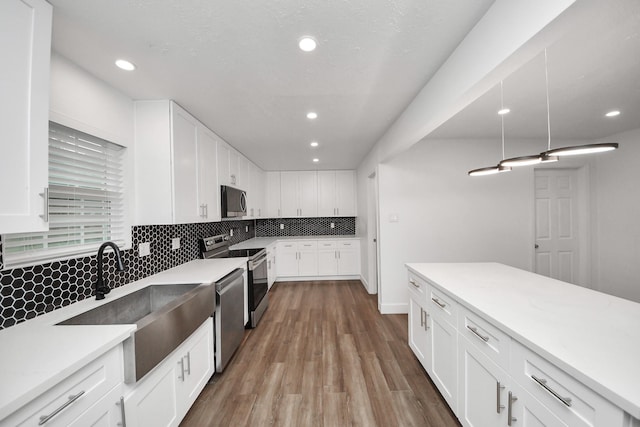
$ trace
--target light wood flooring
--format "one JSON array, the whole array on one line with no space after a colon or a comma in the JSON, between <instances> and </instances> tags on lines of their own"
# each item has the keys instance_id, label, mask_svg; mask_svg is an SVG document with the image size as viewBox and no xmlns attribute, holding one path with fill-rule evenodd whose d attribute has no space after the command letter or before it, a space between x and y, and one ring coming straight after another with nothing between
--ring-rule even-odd
<instances>
[{"instance_id":1,"label":"light wood flooring","mask_svg":"<svg viewBox=\"0 0 640 427\"><path fill-rule=\"evenodd\" d=\"M246 333L244 342L223 373L215 375L182 422L182 427L225 426L409 426L453 427L459 424L407 345L407 315L380 315L376 307L377 296L367 294L359 281L278 282L270 292L270 306L257 328Z\"/></svg>"}]
</instances>

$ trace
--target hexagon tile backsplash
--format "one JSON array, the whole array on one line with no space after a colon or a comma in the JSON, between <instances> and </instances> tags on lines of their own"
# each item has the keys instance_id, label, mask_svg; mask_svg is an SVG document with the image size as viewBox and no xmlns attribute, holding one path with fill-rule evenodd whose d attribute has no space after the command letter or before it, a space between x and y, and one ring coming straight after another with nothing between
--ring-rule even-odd
<instances>
[{"instance_id":1,"label":"hexagon tile backsplash","mask_svg":"<svg viewBox=\"0 0 640 427\"><path fill-rule=\"evenodd\" d=\"M9 327L23 321L92 296L97 273L96 256L94 255L21 268L3 270L2 245L0 241L0 330ZM198 239L207 236L226 233L233 228L235 233L230 242L235 244L255 236L254 221L226 221L213 223L167 225L137 226L132 227L132 249L122 252L125 271L120 273L115 270L115 256L111 250L105 251L104 269L105 279L110 287L118 287L200 257ZM138 255L138 244L150 242L151 254L144 257ZM176 250L171 250L171 239L181 237L181 247Z\"/></svg>"}]
</instances>

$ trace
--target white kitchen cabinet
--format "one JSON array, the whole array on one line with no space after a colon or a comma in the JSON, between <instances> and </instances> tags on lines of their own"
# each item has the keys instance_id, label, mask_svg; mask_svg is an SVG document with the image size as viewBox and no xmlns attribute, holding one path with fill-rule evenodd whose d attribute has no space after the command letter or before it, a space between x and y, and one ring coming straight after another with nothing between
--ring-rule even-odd
<instances>
[{"instance_id":1,"label":"white kitchen cabinet","mask_svg":"<svg viewBox=\"0 0 640 427\"><path fill-rule=\"evenodd\" d=\"M122 401L120 400L123 394L122 386L118 386L113 389L101 399L68 425L68 427L107 427L123 425Z\"/></svg>"},{"instance_id":2,"label":"white kitchen cabinet","mask_svg":"<svg viewBox=\"0 0 640 427\"><path fill-rule=\"evenodd\" d=\"M249 174L249 182L247 194L247 212L249 217L254 218L262 218L266 212L265 205L266 201L265 192L266 187L265 178L265 173L256 165L250 162L248 166Z\"/></svg>"},{"instance_id":3,"label":"white kitchen cabinet","mask_svg":"<svg viewBox=\"0 0 640 427\"><path fill-rule=\"evenodd\" d=\"M45 210L48 181L49 80L52 18L52 6L44 0L2 0L0 4L0 54L11 64L3 67L0 88L2 99L0 106L0 116L3 120L0 150L0 193L0 234L49 230Z\"/></svg>"},{"instance_id":4,"label":"white kitchen cabinet","mask_svg":"<svg viewBox=\"0 0 640 427\"><path fill-rule=\"evenodd\" d=\"M249 160L240 153L234 150L234 154L237 158L238 169L237 172L237 183L236 187L245 191L249 191L249 173L250 175L249 167L250 163Z\"/></svg>"},{"instance_id":5,"label":"white kitchen cabinet","mask_svg":"<svg viewBox=\"0 0 640 427\"><path fill-rule=\"evenodd\" d=\"M115 388L119 392L124 382L124 374L122 346L118 345L65 379L0 422L0 426L30 426L42 424L45 418L47 426L66 426L81 416L88 419L95 415L97 419L103 418L98 414L108 412L113 416L118 415L110 411L111 405L115 403L112 398L106 400L102 398L110 394ZM91 409L91 416L84 416L85 412Z\"/></svg>"},{"instance_id":6,"label":"white kitchen cabinet","mask_svg":"<svg viewBox=\"0 0 640 427\"><path fill-rule=\"evenodd\" d=\"M317 188L318 200L318 216L323 217L352 216L356 216L356 195L355 188L356 184L355 177L355 171L318 171L318 184Z\"/></svg>"},{"instance_id":7,"label":"white kitchen cabinet","mask_svg":"<svg viewBox=\"0 0 640 427\"><path fill-rule=\"evenodd\" d=\"M318 276L317 241L302 241L294 241L278 242L277 249L277 273L278 277Z\"/></svg>"},{"instance_id":8,"label":"white kitchen cabinet","mask_svg":"<svg viewBox=\"0 0 640 427\"><path fill-rule=\"evenodd\" d=\"M219 185L223 185L230 186L235 185L235 175L234 175L232 180L232 173L230 166L230 158L232 149L225 141L217 140L217 165L218 181ZM233 173L237 174L237 170L235 168Z\"/></svg>"},{"instance_id":9,"label":"white kitchen cabinet","mask_svg":"<svg viewBox=\"0 0 640 427\"><path fill-rule=\"evenodd\" d=\"M217 222L221 220L221 214L220 191L218 183L218 176L216 167L217 161L217 136L208 129L203 126L198 126L197 130L198 150L199 172L199 208L201 217L208 222Z\"/></svg>"},{"instance_id":10,"label":"white kitchen cabinet","mask_svg":"<svg viewBox=\"0 0 640 427\"><path fill-rule=\"evenodd\" d=\"M279 172L269 171L265 173L266 187L266 201L265 205L266 209L264 217L269 218L277 218L282 216L281 205L281 173Z\"/></svg>"},{"instance_id":11,"label":"white kitchen cabinet","mask_svg":"<svg viewBox=\"0 0 640 427\"><path fill-rule=\"evenodd\" d=\"M360 241L355 239L353 240L318 240L318 274L321 276L352 276L360 274Z\"/></svg>"},{"instance_id":12,"label":"white kitchen cabinet","mask_svg":"<svg viewBox=\"0 0 640 427\"><path fill-rule=\"evenodd\" d=\"M430 336L431 340L430 345L431 354L430 361L431 365L430 376L447 403L455 413L457 405L458 374L457 357L457 331L455 327L446 321L437 308L430 310L431 315L428 322L430 330Z\"/></svg>"},{"instance_id":13,"label":"white kitchen cabinet","mask_svg":"<svg viewBox=\"0 0 640 427\"><path fill-rule=\"evenodd\" d=\"M136 224L173 224L202 222L218 220L219 216L215 214L216 206L211 205L213 198L208 194L209 190L217 187L212 174L203 164L216 164L211 143L214 138L212 133L186 111L173 102L166 101L136 101L135 147L136 209ZM206 186L207 194L202 193Z\"/></svg>"},{"instance_id":14,"label":"white kitchen cabinet","mask_svg":"<svg viewBox=\"0 0 640 427\"><path fill-rule=\"evenodd\" d=\"M137 383L126 386L125 405L126 424L128 427L165 426L177 426L215 371L213 348L213 320L211 317L163 361Z\"/></svg>"},{"instance_id":15,"label":"white kitchen cabinet","mask_svg":"<svg viewBox=\"0 0 640 427\"><path fill-rule=\"evenodd\" d=\"M321 276L334 276L338 274L338 261L337 244L335 241L325 240L318 241L318 274Z\"/></svg>"},{"instance_id":16,"label":"white kitchen cabinet","mask_svg":"<svg viewBox=\"0 0 640 427\"><path fill-rule=\"evenodd\" d=\"M317 173L314 171L287 171L281 173L281 205L282 217L317 217Z\"/></svg>"},{"instance_id":17,"label":"white kitchen cabinet","mask_svg":"<svg viewBox=\"0 0 640 427\"><path fill-rule=\"evenodd\" d=\"M429 343L430 339L428 327L428 314L424 309L421 303L414 296L410 296L409 301L408 330L408 339L409 345L423 367L430 366L430 361L431 353L429 350Z\"/></svg>"},{"instance_id":18,"label":"white kitchen cabinet","mask_svg":"<svg viewBox=\"0 0 640 427\"><path fill-rule=\"evenodd\" d=\"M272 287L276 280L277 276L276 264L277 250L277 244L272 244L266 248L267 252L267 274L268 290Z\"/></svg>"}]
</instances>

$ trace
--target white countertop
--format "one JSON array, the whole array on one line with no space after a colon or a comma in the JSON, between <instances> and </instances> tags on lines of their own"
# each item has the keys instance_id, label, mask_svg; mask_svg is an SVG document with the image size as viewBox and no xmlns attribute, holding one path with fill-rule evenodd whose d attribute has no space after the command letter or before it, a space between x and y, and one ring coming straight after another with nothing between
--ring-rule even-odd
<instances>
[{"instance_id":1,"label":"white countertop","mask_svg":"<svg viewBox=\"0 0 640 427\"><path fill-rule=\"evenodd\" d=\"M353 235L323 235L319 236L291 236L269 237L260 237L249 239L234 245L230 246L230 250L254 249L265 248L279 241L294 240L342 240L346 239L353 240L360 240L360 237Z\"/></svg>"},{"instance_id":2,"label":"white countertop","mask_svg":"<svg viewBox=\"0 0 640 427\"><path fill-rule=\"evenodd\" d=\"M104 300L98 301L93 298L89 298L0 331L0 421L4 418L57 383L128 338L136 330L136 325L55 326L60 322L152 284L193 283L213 283L237 268L246 268L247 258L227 258L229 259L195 260L165 271L112 290Z\"/></svg>"},{"instance_id":3,"label":"white countertop","mask_svg":"<svg viewBox=\"0 0 640 427\"><path fill-rule=\"evenodd\" d=\"M497 263L450 264L411 263L406 266L417 275L437 286L454 297L467 308L481 315L517 340L557 365L583 383L635 417L640 419L640 304Z\"/></svg>"}]
</instances>

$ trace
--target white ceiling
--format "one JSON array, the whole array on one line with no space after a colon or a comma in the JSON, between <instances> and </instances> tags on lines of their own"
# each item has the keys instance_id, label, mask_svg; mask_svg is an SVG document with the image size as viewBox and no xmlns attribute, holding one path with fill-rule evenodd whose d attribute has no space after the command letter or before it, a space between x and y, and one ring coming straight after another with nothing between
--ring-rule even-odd
<instances>
[{"instance_id":1,"label":"white ceiling","mask_svg":"<svg viewBox=\"0 0 640 427\"><path fill-rule=\"evenodd\" d=\"M491 5L494 0L279 0L275 1L149 0L50 0L54 7L53 49L134 99L173 99L265 170L327 169L354 169ZM313 35L320 44L315 52L303 53L296 45L302 35ZM137 64L136 72L126 73L114 67L113 61L121 56ZM310 122L304 115L311 110L318 112L319 118ZM308 144L316 139L321 146L312 150ZM321 158L319 164L311 163L313 157Z\"/></svg>"},{"instance_id":2,"label":"white ceiling","mask_svg":"<svg viewBox=\"0 0 640 427\"><path fill-rule=\"evenodd\" d=\"M616 141L606 138L616 133L640 127L640 0L608 0L592 8L578 26L568 29L564 36L547 48L548 64L551 141L563 139ZM544 52L503 81L504 105L512 110L504 119L507 157L533 153L516 153L508 140L516 138L539 138L547 140L547 121ZM500 138L501 132L500 119L496 113L500 107L500 89L499 84L430 134L427 138ZM614 109L620 110L622 114L615 118L605 118L603 114ZM542 152L546 144L540 147Z\"/></svg>"}]
</instances>

